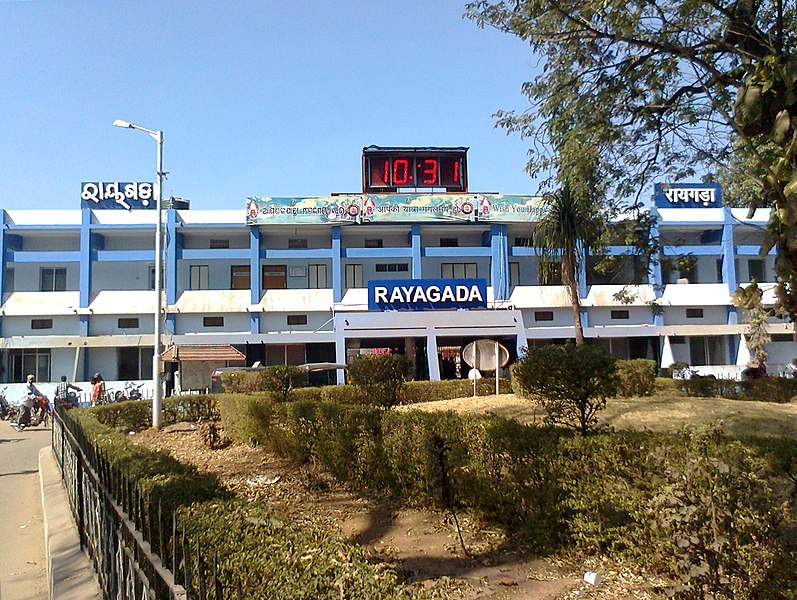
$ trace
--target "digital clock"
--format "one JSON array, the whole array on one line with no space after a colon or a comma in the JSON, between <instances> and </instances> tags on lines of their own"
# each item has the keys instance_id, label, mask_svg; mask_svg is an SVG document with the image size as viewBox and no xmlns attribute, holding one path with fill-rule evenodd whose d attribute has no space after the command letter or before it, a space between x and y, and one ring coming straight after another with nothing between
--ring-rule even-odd
<instances>
[{"instance_id":1,"label":"digital clock","mask_svg":"<svg viewBox=\"0 0 797 600\"><path fill-rule=\"evenodd\" d=\"M383 193L394 192L401 188L444 188L450 192L467 192L467 178L466 157L468 148L463 147L449 148L382 147L370 146L363 149L363 193Z\"/></svg>"}]
</instances>

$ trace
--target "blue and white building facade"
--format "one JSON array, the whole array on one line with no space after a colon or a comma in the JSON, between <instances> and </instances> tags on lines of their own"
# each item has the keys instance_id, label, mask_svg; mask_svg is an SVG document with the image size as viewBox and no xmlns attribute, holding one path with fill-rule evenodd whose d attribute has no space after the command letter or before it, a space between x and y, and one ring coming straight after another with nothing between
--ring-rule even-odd
<instances>
[{"instance_id":1,"label":"blue and white building facade","mask_svg":"<svg viewBox=\"0 0 797 600\"><path fill-rule=\"evenodd\" d=\"M436 379L466 374L458 359L460 349L475 339L491 337L512 351L574 337L571 306L565 287L544 281L542 259L529 242L536 206L532 197L491 194L421 194L389 193L305 198L249 198L245 210L164 209L164 345L231 344L245 354L248 364L342 363L368 352L402 352L412 357L418 378ZM16 384L34 372L40 381L56 381L63 373L80 382L101 371L106 380L147 380L151 377L154 313L154 239L157 211L130 200L121 210L87 197L84 183L83 206L74 210L2 210L0 316L2 380ZM590 269L596 257L586 257L579 287L585 336L621 358L652 358L664 366L683 361L706 373L736 375L746 365L745 315L731 304L732 291L755 278L767 290L774 285L774 255L758 256L769 211L760 209L748 220L745 209L723 207L718 185L657 185L655 210L663 256L692 256L691 264L683 273L656 266L639 285L632 266L618 271L613 280ZM769 368L784 368L797 353L790 324L772 318ZM606 254L627 255L630 248L611 245ZM769 290L764 301L775 302Z\"/></svg>"}]
</instances>

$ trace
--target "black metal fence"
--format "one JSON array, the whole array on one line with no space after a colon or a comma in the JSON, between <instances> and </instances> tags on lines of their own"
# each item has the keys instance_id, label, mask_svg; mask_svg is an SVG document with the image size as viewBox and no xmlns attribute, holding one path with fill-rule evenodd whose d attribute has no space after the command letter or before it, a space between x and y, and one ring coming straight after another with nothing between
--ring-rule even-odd
<instances>
[{"instance_id":1,"label":"black metal fence","mask_svg":"<svg viewBox=\"0 0 797 600\"><path fill-rule=\"evenodd\" d=\"M114 466L103 451L90 441L68 410L58 408L53 416L52 447L61 470L71 509L79 531L81 547L86 550L94 565L105 600L223 600L227 598L243 598L240 581L232 591L224 589L220 580L216 555L210 563L198 541L187 539L185 527L179 528L175 512L164 514L160 502L155 506L128 474Z\"/></svg>"}]
</instances>

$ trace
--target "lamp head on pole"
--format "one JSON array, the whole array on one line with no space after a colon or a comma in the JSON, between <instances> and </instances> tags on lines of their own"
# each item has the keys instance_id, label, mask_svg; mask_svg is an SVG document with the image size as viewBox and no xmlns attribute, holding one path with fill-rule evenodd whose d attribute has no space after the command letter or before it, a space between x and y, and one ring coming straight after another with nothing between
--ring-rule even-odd
<instances>
[{"instance_id":1,"label":"lamp head on pole","mask_svg":"<svg viewBox=\"0 0 797 600\"><path fill-rule=\"evenodd\" d=\"M113 126L124 128L132 128L134 127L132 123L119 119L118 119L113 122Z\"/></svg>"}]
</instances>

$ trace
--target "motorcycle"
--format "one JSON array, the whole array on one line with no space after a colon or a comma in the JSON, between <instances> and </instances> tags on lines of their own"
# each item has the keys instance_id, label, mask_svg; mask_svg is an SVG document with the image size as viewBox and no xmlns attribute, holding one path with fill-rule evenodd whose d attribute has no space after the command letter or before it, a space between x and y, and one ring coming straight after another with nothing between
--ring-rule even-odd
<instances>
[{"instance_id":1,"label":"motorcycle","mask_svg":"<svg viewBox=\"0 0 797 600\"><path fill-rule=\"evenodd\" d=\"M46 397L40 397L35 399L33 408L30 410L31 414L31 418L29 422L24 424L19 424L19 417L24 413L21 406L15 420L11 422L11 426L18 431L22 431L29 427L36 427L40 425L48 426L51 410L49 404L49 399Z\"/></svg>"},{"instance_id":2,"label":"motorcycle","mask_svg":"<svg viewBox=\"0 0 797 600\"><path fill-rule=\"evenodd\" d=\"M124 390L119 390L114 393L114 401L119 402L141 400L143 396L140 389L143 387L144 383L136 385L131 381L127 381L124 386Z\"/></svg>"},{"instance_id":3,"label":"motorcycle","mask_svg":"<svg viewBox=\"0 0 797 600\"><path fill-rule=\"evenodd\" d=\"M9 403L6 397L5 392L8 387L4 387L0 392L0 420L9 420L16 416L18 412L17 408Z\"/></svg>"}]
</instances>

